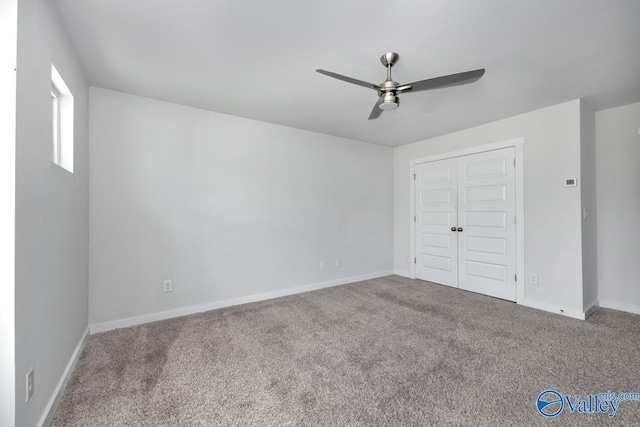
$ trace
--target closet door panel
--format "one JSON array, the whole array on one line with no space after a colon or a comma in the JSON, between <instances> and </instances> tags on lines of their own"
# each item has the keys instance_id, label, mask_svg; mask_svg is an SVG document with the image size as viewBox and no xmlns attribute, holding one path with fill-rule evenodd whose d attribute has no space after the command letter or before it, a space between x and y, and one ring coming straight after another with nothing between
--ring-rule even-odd
<instances>
[{"instance_id":1,"label":"closet door panel","mask_svg":"<svg viewBox=\"0 0 640 427\"><path fill-rule=\"evenodd\" d=\"M458 158L458 222L459 288L513 301L516 301L516 285L515 281L516 265L515 204L515 151L511 148L481 153Z\"/></svg>"},{"instance_id":2,"label":"closet door panel","mask_svg":"<svg viewBox=\"0 0 640 427\"><path fill-rule=\"evenodd\" d=\"M458 201L457 184L457 159L448 159L440 161L426 163L417 165L415 169L415 218L416 278L450 286L457 287L458 279L458 244L456 232L450 229L457 226L457 205Z\"/></svg>"}]
</instances>

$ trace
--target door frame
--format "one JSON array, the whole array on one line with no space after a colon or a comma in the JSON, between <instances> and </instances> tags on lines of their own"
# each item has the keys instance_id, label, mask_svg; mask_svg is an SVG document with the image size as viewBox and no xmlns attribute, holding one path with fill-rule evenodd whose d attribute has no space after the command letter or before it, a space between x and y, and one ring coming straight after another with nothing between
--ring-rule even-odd
<instances>
[{"instance_id":1,"label":"door frame","mask_svg":"<svg viewBox=\"0 0 640 427\"><path fill-rule=\"evenodd\" d=\"M515 151L516 168L515 172L516 214L516 273L519 280L516 281L516 303L520 304L525 301L525 270L524 219L524 151L525 137L521 137L473 147L464 149L410 160L410 173L409 177L410 185L410 213L409 217L410 229L410 259L416 259L415 242L415 168L418 164L453 158L513 147ZM410 262L410 274L412 278L416 278L415 262Z\"/></svg>"}]
</instances>

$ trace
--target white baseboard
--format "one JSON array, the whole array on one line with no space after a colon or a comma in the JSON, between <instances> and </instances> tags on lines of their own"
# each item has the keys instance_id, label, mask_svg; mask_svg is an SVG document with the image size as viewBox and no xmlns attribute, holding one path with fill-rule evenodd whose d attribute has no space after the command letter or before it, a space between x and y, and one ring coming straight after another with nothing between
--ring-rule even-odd
<instances>
[{"instance_id":1,"label":"white baseboard","mask_svg":"<svg viewBox=\"0 0 640 427\"><path fill-rule=\"evenodd\" d=\"M622 303L606 301L599 300L598 303L599 307L613 309L627 312L635 314L640 314L640 307L638 306Z\"/></svg>"},{"instance_id":2,"label":"white baseboard","mask_svg":"<svg viewBox=\"0 0 640 427\"><path fill-rule=\"evenodd\" d=\"M543 302L532 300L525 300L517 303L520 305L549 312L558 314L577 319L582 320L586 320L586 314L582 311L570 309L560 306Z\"/></svg>"},{"instance_id":3,"label":"white baseboard","mask_svg":"<svg viewBox=\"0 0 640 427\"><path fill-rule=\"evenodd\" d=\"M222 308L260 301L296 294L366 280L382 277L394 274L393 270L389 270L379 272L329 281L256 294L247 296L217 301L165 311L151 313L143 315L122 319L94 324L90 325L91 334L148 323L178 317L212 310Z\"/></svg>"},{"instance_id":4,"label":"white baseboard","mask_svg":"<svg viewBox=\"0 0 640 427\"><path fill-rule=\"evenodd\" d=\"M52 395L38 424L39 427L46 427L50 425L56 409L73 372L86 343L90 330L89 326L87 326L70 359Z\"/></svg>"},{"instance_id":5,"label":"white baseboard","mask_svg":"<svg viewBox=\"0 0 640 427\"><path fill-rule=\"evenodd\" d=\"M405 271L396 269L397 270L394 270L393 274L410 279L415 279L415 277L413 277L409 271Z\"/></svg>"}]
</instances>

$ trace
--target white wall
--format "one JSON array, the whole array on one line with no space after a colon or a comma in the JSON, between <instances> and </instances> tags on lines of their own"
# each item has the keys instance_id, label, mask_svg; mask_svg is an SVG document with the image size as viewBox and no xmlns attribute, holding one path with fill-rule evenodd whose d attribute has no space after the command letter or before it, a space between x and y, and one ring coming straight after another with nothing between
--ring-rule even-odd
<instances>
[{"instance_id":1,"label":"white wall","mask_svg":"<svg viewBox=\"0 0 640 427\"><path fill-rule=\"evenodd\" d=\"M408 258L410 250L410 177L409 160L525 136L524 153L524 166L525 257L525 279L532 273L539 274L539 286L525 284L525 297L529 303L555 310L570 310L575 313L583 313L581 249L580 188L564 188L565 177L580 177L580 100L561 104L491 123L400 147L394 148L394 267L399 274L410 275L410 266Z\"/></svg>"},{"instance_id":2,"label":"white wall","mask_svg":"<svg viewBox=\"0 0 640 427\"><path fill-rule=\"evenodd\" d=\"M16 83L17 15L17 0L0 0L0 202L0 373L0 426L12 426L15 422L15 145Z\"/></svg>"},{"instance_id":3,"label":"white wall","mask_svg":"<svg viewBox=\"0 0 640 427\"><path fill-rule=\"evenodd\" d=\"M47 0L19 1L18 10L17 138L16 169L16 420L17 426L34 426L39 422L88 323L88 116L88 84L66 36L51 1ZM73 93L75 101L75 170L73 175L53 163L50 110L51 66L52 60ZM25 403L25 374L32 365L35 369L35 392L30 402Z\"/></svg>"},{"instance_id":4,"label":"white wall","mask_svg":"<svg viewBox=\"0 0 640 427\"><path fill-rule=\"evenodd\" d=\"M597 195L598 219L597 223L598 243L598 295L601 305L631 311L640 314L640 237L640 223L638 219L640 210L640 103L596 112Z\"/></svg>"},{"instance_id":5,"label":"white wall","mask_svg":"<svg viewBox=\"0 0 640 427\"><path fill-rule=\"evenodd\" d=\"M90 184L91 188L90 285L90 315L92 324L288 288L378 272L392 269L392 152L390 148L270 124L91 87L90 108ZM162 293L162 279L173 278L173 293ZM319 260L326 260L326 270L319 271ZM335 258L342 258L342 268L335 268Z\"/></svg>"},{"instance_id":6,"label":"white wall","mask_svg":"<svg viewBox=\"0 0 640 427\"><path fill-rule=\"evenodd\" d=\"M583 300L583 308L585 312L591 308L597 306L597 282L598 278L597 239L596 171L595 112L585 101L580 100L580 163L581 171L578 183L581 190L582 216L582 233L581 237L582 245Z\"/></svg>"}]
</instances>

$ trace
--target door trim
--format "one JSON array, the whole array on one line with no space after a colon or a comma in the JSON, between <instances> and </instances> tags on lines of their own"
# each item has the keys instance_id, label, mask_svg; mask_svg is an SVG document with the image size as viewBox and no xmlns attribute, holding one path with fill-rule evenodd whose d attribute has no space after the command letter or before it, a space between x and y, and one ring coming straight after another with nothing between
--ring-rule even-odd
<instances>
[{"instance_id":1,"label":"door trim","mask_svg":"<svg viewBox=\"0 0 640 427\"><path fill-rule=\"evenodd\" d=\"M524 149L525 137L521 137L469 148L410 160L410 173L409 177L410 185L410 213L409 217L410 229L410 259L415 259L416 255L415 246L415 224L414 220L415 210L415 184L414 177L416 165L423 163L497 150L505 148L514 147L516 164L515 173L516 209L516 268L518 279L516 283L516 303L521 304L525 301L525 270L524 219ZM416 279L415 263L411 262L410 267L411 278Z\"/></svg>"}]
</instances>

